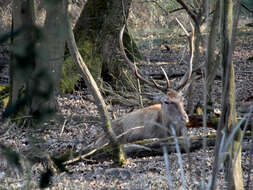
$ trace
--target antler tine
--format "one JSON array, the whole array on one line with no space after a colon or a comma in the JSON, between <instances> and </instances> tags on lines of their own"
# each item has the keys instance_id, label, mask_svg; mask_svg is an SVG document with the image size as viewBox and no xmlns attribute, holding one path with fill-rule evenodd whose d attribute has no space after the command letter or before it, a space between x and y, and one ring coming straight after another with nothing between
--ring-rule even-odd
<instances>
[{"instance_id":1,"label":"antler tine","mask_svg":"<svg viewBox=\"0 0 253 190\"><path fill-rule=\"evenodd\" d=\"M190 23L192 30L192 34L189 34L185 29L178 19L176 19L179 24L183 29L187 36L189 41L190 51L190 60L189 64L188 69L184 76L176 87L175 90L179 91L180 90L188 83L191 77L192 71L192 66L194 55L194 50L195 52L194 45L194 39L195 41L194 36L195 32L193 24L190 21Z\"/></svg>"},{"instance_id":2,"label":"antler tine","mask_svg":"<svg viewBox=\"0 0 253 190\"><path fill-rule=\"evenodd\" d=\"M136 77L140 79L142 81L152 87L154 87L164 92L167 91L167 88L165 88L159 85L153 80L152 82L145 78L139 73L139 69L137 67L135 63L134 63L127 57L123 43L123 35L125 27L125 24L121 29L119 38L120 48L125 59L128 64L133 72L135 73Z\"/></svg>"},{"instance_id":3,"label":"antler tine","mask_svg":"<svg viewBox=\"0 0 253 190\"><path fill-rule=\"evenodd\" d=\"M167 74L163 68L162 66L161 68L164 74L166 81L167 85L167 89L171 88L170 87L170 82L168 77Z\"/></svg>"}]
</instances>

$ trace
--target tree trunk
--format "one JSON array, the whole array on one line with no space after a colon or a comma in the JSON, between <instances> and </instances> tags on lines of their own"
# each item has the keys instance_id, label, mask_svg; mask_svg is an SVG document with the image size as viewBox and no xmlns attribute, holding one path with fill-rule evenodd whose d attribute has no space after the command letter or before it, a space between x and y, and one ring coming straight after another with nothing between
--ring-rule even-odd
<instances>
[{"instance_id":1,"label":"tree trunk","mask_svg":"<svg viewBox=\"0 0 253 190\"><path fill-rule=\"evenodd\" d=\"M26 53L30 53L25 51L30 41L34 40L33 31L29 31L29 29L33 28L35 22L34 7L33 1L29 0L14 0L13 2L12 21L12 31L22 28L23 32L17 36L16 36L12 39L12 43L14 47L20 48L24 50L23 52L12 53L12 61L10 67L10 104L15 104L21 95L21 91L25 89L27 86L27 79L28 79L31 72L27 71L30 69L33 70L31 65L28 65L28 70L24 70L26 69L19 64L21 64L17 59L21 58L19 57L24 57Z\"/></svg>"},{"instance_id":2,"label":"tree trunk","mask_svg":"<svg viewBox=\"0 0 253 190\"><path fill-rule=\"evenodd\" d=\"M236 31L239 14L240 6L239 2L235 3L231 0L225 0L225 7L224 14L225 24L224 28L225 36L224 41L223 66L223 93L226 98L223 107L223 113L221 119L221 124L226 128L226 132L229 136L236 124L236 118L235 95L235 79L234 68L232 60L232 54L234 46L234 42L235 32ZM241 147L240 143L241 135L241 129L239 129L236 134L231 144L229 149L229 153L227 156L225 166L226 179L228 183L228 189L234 189L239 190L243 189L243 182L241 162Z\"/></svg>"},{"instance_id":3,"label":"tree trunk","mask_svg":"<svg viewBox=\"0 0 253 190\"><path fill-rule=\"evenodd\" d=\"M63 1L47 1L44 3L46 6L47 15L44 28L40 31L35 25L34 0L15 0L13 7L13 31L21 28L21 34L13 39L13 60L10 69L10 88L11 94L9 110L13 110L16 109L16 114L19 113L23 116L28 116L28 126L35 124L34 122L40 121L45 118L48 119L49 114L53 113L56 109L56 104L55 97L59 88L59 84L61 68L61 63L63 61L65 38L65 25L62 24L65 18L64 13ZM27 117L24 120L26 123ZM21 119L21 125L23 122Z\"/></svg>"},{"instance_id":4,"label":"tree trunk","mask_svg":"<svg viewBox=\"0 0 253 190\"><path fill-rule=\"evenodd\" d=\"M34 24L35 23L34 4L34 0L16 0L13 1L12 22L12 32L20 30L20 33L16 36L12 38L12 46L13 46L11 58L10 73L10 99L7 107L4 114L5 117L11 116L13 117L18 116L31 116L32 114L31 103L32 105L33 82L32 78L35 67L36 57L36 52L35 50L38 32ZM24 124L22 119L17 121L20 124Z\"/></svg>"},{"instance_id":5,"label":"tree trunk","mask_svg":"<svg viewBox=\"0 0 253 190\"><path fill-rule=\"evenodd\" d=\"M220 2L220 8L221 12L220 17L220 21L223 22L221 30L223 32L221 35L222 42L221 57L221 61L223 68L223 83L222 106L222 114L219 123L217 135L217 139L215 151L215 163L213 171L213 181L211 189L216 189L216 178L217 172L219 168L219 156L220 156L218 152L221 140L221 130L225 128L226 138L230 135L237 123L236 119L235 98L235 80L234 69L232 59L232 54L233 50L235 33L237 25L239 14L239 2L233 2L233 0L225 0ZM228 153L225 158L225 178L228 185L228 189L235 190L243 189L243 183L241 161L241 147L240 143L241 137L241 130L240 127L234 136L229 148Z\"/></svg>"},{"instance_id":6,"label":"tree trunk","mask_svg":"<svg viewBox=\"0 0 253 190\"><path fill-rule=\"evenodd\" d=\"M46 71L49 81L46 77L41 82L41 86L42 90L48 87L48 83L52 83L52 91L50 94L49 100L46 101L41 99L34 99L32 107L33 107L33 110L38 110L42 105L53 111L57 111L57 107L56 96L58 95L59 91L61 72L61 67L64 60L64 56L66 37L66 9L64 6L64 0L58 0L56 1L47 1L44 3L46 12L46 16L45 23L42 30L42 38L38 46L39 51L40 55L37 60L38 64L36 66L36 72Z\"/></svg>"},{"instance_id":7,"label":"tree trunk","mask_svg":"<svg viewBox=\"0 0 253 190\"><path fill-rule=\"evenodd\" d=\"M130 85L128 77L123 71L127 69L121 54L119 50L119 42L118 42L120 30L128 16L129 10L132 0L123 1L113 0L106 1L102 0L88 0L84 7L80 17L75 27L74 31L77 43L79 50L95 80L98 82L101 78L111 84L116 88L121 89L125 84L126 86ZM133 59L133 55L136 57L140 58L136 45L132 43L128 33L124 33L124 43L129 50L130 54L130 58ZM121 4L124 3L124 6Z\"/></svg>"},{"instance_id":8,"label":"tree trunk","mask_svg":"<svg viewBox=\"0 0 253 190\"><path fill-rule=\"evenodd\" d=\"M206 87L207 105L211 107L212 109L212 96L211 98L212 87L214 80L216 76L217 70L219 67L219 61L218 57L215 52L217 45L216 40L217 42L217 39L218 27L217 27L219 19L219 11L220 11L219 7L219 3L217 3L216 6L214 14L212 20L210 28L210 33L208 39L207 58L206 69L205 73L206 81Z\"/></svg>"}]
</instances>

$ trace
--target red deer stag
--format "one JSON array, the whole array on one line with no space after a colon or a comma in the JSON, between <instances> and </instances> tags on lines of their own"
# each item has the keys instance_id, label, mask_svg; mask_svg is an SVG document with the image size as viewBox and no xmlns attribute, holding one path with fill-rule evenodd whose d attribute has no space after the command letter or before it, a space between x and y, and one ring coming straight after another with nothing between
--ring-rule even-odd
<instances>
[{"instance_id":1,"label":"red deer stag","mask_svg":"<svg viewBox=\"0 0 253 190\"><path fill-rule=\"evenodd\" d=\"M192 61L190 61L189 68L188 70L180 82L174 90L170 88L170 82L165 71L162 69L164 73L167 84L165 88L159 85L154 81L150 81L144 77L139 71L135 63L131 62L128 58L125 52L123 42L122 40L125 26L120 30L120 48L125 59L136 76L138 78L142 81L150 86L159 90L163 92L163 95L160 100L161 103L149 106L130 113L122 117L112 121L112 127L116 135L118 135L119 142L123 144L140 140L154 138L164 138L169 135L168 131L170 131L170 125L174 126L177 135L182 135L183 131L187 127L185 126L188 121L188 117L183 107L183 103L181 98L179 97L178 92L180 90L187 84L191 75L192 69ZM95 143L96 146L101 146L108 142L104 136L101 136Z\"/></svg>"}]
</instances>

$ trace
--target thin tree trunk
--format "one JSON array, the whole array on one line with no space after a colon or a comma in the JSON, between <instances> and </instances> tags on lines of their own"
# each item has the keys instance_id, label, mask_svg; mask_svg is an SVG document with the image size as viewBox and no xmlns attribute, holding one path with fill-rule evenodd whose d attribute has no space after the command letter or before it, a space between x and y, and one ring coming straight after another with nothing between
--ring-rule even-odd
<instances>
[{"instance_id":1,"label":"thin tree trunk","mask_svg":"<svg viewBox=\"0 0 253 190\"><path fill-rule=\"evenodd\" d=\"M219 11L220 11L219 7L220 7L218 2L216 5L216 6L214 14L212 20L210 28L210 33L208 39L207 59L205 76L206 78L206 89L207 95L206 93L207 99L207 105L212 107L212 96L211 98L212 87L214 80L216 76L217 70L219 67L219 61L218 56L216 56L215 52L217 45L217 37L218 27L216 27L218 23L219 19Z\"/></svg>"},{"instance_id":2,"label":"thin tree trunk","mask_svg":"<svg viewBox=\"0 0 253 190\"><path fill-rule=\"evenodd\" d=\"M120 145L116 140L116 136L111 127L111 124L108 112L107 111L105 103L95 81L90 73L81 56L76 45L73 33L69 19L68 20L67 41L69 50L76 65L80 70L81 74L94 97L97 106L101 116L101 118L103 122L103 128L109 139L113 150L113 158L114 162L118 165L124 165L125 161L125 156L123 151Z\"/></svg>"},{"instance_id":3,"label":"thin tree trunk","mask_svg":"<svg viewBox=\"0 0 253 190\"><path fill-rule=\"evenodd\" d=\"M225 54L223 65L223 77L225 80L223 84L224 93L224 97L227 97L227 100L223 108L224 116L224 122L221 116L221 122L225 123L223 123L226 128L226 133L230 135L237 122L236 119L235 93L235 79L234 68L232 60L232 55L234 47L234 42L238 20L239 19L240 5L239 1L235 2L232 0L225 0L225 29L224 27L225 34L225 41L224 46L225 44L224 52L225 50L224 56ZM232 190L234 189L239 190L244 189L243 182L241 162L241 147L240 143L241 135L241 129L239 129L236 134L229 148L229 153L227 156L225 164L226 179L228 183L228 188Z\"/></svg>"}]
</instances>

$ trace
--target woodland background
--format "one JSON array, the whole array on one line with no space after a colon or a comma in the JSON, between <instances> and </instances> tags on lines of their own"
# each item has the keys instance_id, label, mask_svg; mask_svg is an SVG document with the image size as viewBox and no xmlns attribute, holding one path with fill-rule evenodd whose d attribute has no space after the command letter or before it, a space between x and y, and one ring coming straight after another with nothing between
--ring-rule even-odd
<instances>
[{"instance_id":1,"label":"woodland background","mask_svg":"<svg viewBox=\"0 0 253 190\"><path fill-rule=\"evenodd\" d=\"M32 127L34 121L28 121L24 119L28 114L19 115L12 117L4 118L8 101L10 76L9 71L13 53L22 51L23 46L17 47L11 46L11 39L0 44L0 88L1 104L0 143L1 147L0 174L0 189L36 189L44 185L51 189L169 189L166 164L161 152L156 155L140 157L136 155L127 158L127 163L125 167L116 167L110 157L103 161L90 158L86 158L80 161L63 166L63 171L50 173L51 169L47 171L48 159L51 155L61 155L68 152L78 153L100 136L103 132L103 122L91 91L86 88L85 82L71 60L69 50L64 50L64 56L59 58L62 63L60 85L56 95L56 102L48 106L57 110L56 114L52 117L50 112L41 115L42 122ZM189 22L191 19L185 10L173 11L182 7L175 1L156 0L158 1L131 1L127 22L128 32L132 43L128 48L133 50L131 56L146 75L157 79L161 78L160 65L164 68L173 82L180 80L180 76L187 70L187 62L190 57L187 37L174 18L178 18L190 32ZM235 41L235 45L232 59L234 64L236 88L235 92L236 102L236 111L240 119L250 112L253 100L253 34L252 5L249 0L244 2L250 9L241 8ZM142 85L143 101L138 100L140 93L138 86L132 85L136 82L131 73L126 74L123 78L129 78L128 82L117 80L116 76L104 74L105 70L101 69L100 73L93 74L105 101L111 119L118 118L132 111L155 102L154 97L157 93L152 89ZM212 173L214 158L214 146L216 130L209 128L205 130L200 123L196 128L188 128L188 137L210 137L210 141L204 149L199 147L186 154L182 154L182 162L187 189L204 189ZM204 98L204 80L203 67L195 75L195 84L191 90L190 99L193 105L189 106L189 98L185 97L185 107L188 113L197 114L198 111L203 112ZM243 140L241 158L243 180L245 189L252 189L253 174L252 169L252 140L250 132ZM12 17L13 12L12 1L2 0L0 4L0 35L2 40L11 29ZM169 154L169 166L174 189L184 189L178 155L175 151ZM212 108L222 112L222 67L219 65L212 89ZM88 47L80 47L82 35L88 36L86 40L91 38L84 29L84 34L80 33L78 29L74 29L76 40L86 64L100 62L100 55L95 50ZM200 28L204 40L200 44L199 63L193 67L198 67L205 63L207 58L207 49L206 45L209 32L208 25L203 24ZM73 26L77 23L83 7L90 2L85 1L73 1L70 12L71 22ZM46 17L46 9L40 1L35 1L36 24L43 27ZM217 189L229 189L225 179L225 170L223 166L218 172ZM94 44L107 44L102 42L103 32ZM192 5L199 6L201 1L191 1ZM119 45L115 43L109 44L112 49ZM123 63L123 58L115 61ZM36 101L44 101L37 97ZM47 28L41 31L48 32ZM94 55L90 57L86 55Z\"/></svg>"}]
</instances>

